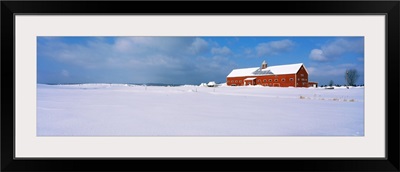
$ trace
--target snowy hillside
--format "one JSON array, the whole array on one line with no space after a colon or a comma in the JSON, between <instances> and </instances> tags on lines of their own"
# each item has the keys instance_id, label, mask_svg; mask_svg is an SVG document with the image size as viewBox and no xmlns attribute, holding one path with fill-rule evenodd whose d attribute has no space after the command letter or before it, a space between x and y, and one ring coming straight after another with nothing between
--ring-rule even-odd
<instances>
[{"instance_id":1,"label":"snowy hillside","mask_svg":"<svg viewBox=\"0 0 400 172\"><path fill-rule=\"evenodd\" d=\"M331 90L319 88L274 88L253 86L245 87L229 87L223 84L216 87L209 87L188 85L176 87L146 86L138 86L122 84L94 84L72 85L47 85L37 84L37 136L44 136L364 136L364 88L336 88Z\"/></svg>"}]
</instances>

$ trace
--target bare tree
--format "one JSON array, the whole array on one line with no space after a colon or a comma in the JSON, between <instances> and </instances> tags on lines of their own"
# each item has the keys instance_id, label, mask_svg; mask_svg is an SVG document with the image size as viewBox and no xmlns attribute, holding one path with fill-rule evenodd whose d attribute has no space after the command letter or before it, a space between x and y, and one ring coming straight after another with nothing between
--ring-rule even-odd
<instances>
[{"instance_id":1,"label":"bare tree","mask_svg":"<svg viewBox=\"0 0 400 172\"><path fill-rule=\"evenodd\" d=\"M360 75L359 75L357 70L355 69L348 69L347 71L346 69L345 78L347 86L354 86Z\"/></svg>"}]
</instances>

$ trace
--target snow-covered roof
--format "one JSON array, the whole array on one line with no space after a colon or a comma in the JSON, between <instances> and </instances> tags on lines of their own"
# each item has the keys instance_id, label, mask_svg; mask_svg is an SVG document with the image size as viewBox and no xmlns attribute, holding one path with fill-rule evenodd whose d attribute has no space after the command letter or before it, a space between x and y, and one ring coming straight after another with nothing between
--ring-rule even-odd
<instances>
[{"instance_id":1,"label":"snow-covered roof","mask_svg":"<svg viewBox=\"0 0 400 172\"><path fill-rule=\"evenodd\" d=\"M258 67L254 67L252 68L248 68L236 69L232 70L232 72L227 76L229 77L244 76L253 76L249 74L251 74L258 69L260 68Z\"/></svg>"},{"instance_id":2,"label":"snow-covered roof","mask_svg":"<svg viewBox=\"0 0 400 172\"><path fill-rule=\"evenodd\" d=\"M292 74L297 73L300 68L303 64L304 63L298 63L296 64L281 65L273 66L268 66L267 68L260 70L260 67L247 68L237 69L232 70L232 72L226 77L231 77L250 76L271 75L288 74Z\"/></svg>"},{"instance_id":3,"label":"snow-covered roof","mask_svg":"<svg viewBox=\"0 0 400 172\"><path fill-rule=\"evenodd\" d=\"M253 77L251 78L247 78L244 80L253 80L257 78Z\"/></svg>"}]
</instances>

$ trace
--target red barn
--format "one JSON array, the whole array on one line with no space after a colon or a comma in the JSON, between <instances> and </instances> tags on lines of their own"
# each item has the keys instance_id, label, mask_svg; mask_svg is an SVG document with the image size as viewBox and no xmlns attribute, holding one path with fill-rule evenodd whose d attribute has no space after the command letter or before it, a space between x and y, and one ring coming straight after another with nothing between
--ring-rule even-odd
<instances>
[{"instance_id":1,"label":"red barn","mask_svg":"<svg viewBox=\"0 0 400 172\"><path fill-rule=\"evenodd\" d=\"M276 87L309 87L308 78L308 72L303 63L283 65L273 66L268 66L265 60L260 67L246 68L238 69L234 69L227 77L227 85L232 86L254 85L258 85Z\"/></svg>"}]
</instances>

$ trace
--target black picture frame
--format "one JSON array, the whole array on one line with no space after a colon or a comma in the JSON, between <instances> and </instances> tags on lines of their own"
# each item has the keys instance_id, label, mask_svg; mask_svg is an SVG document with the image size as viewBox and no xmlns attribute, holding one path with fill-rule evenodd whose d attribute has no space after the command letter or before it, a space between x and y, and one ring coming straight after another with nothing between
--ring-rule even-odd
<instances>
[{"instance_id":1,"label":"black picture frame","mask_svg":"<svg viewBox=\"0 0 400 172\"><path fill-rule=\"evenodd\" d=\"M248 1L173 1L162 1L158 2L152 1L140 2L136 1L16 1L1 1L1 171L8 171L400 171L399 154L399 89L399 42L400 1ZM175 15L186 14L222 14L243 14L247 15L258 14L305 14L309 15L316 14L383 14L387 15L386 32L387 51L386 62L386 128L386 147L387 157L383 159L370 159L330 158L326 159L310 158L214 158L148 158L124 159L112 158L88 159L84 158L76 159L14 159L14 147L15 141L14 137L15 89L15 56L14 20L15 14L104 14L171 14ZM155 5L162 8L154 8Z\"/></svg>"}]
</instances>

